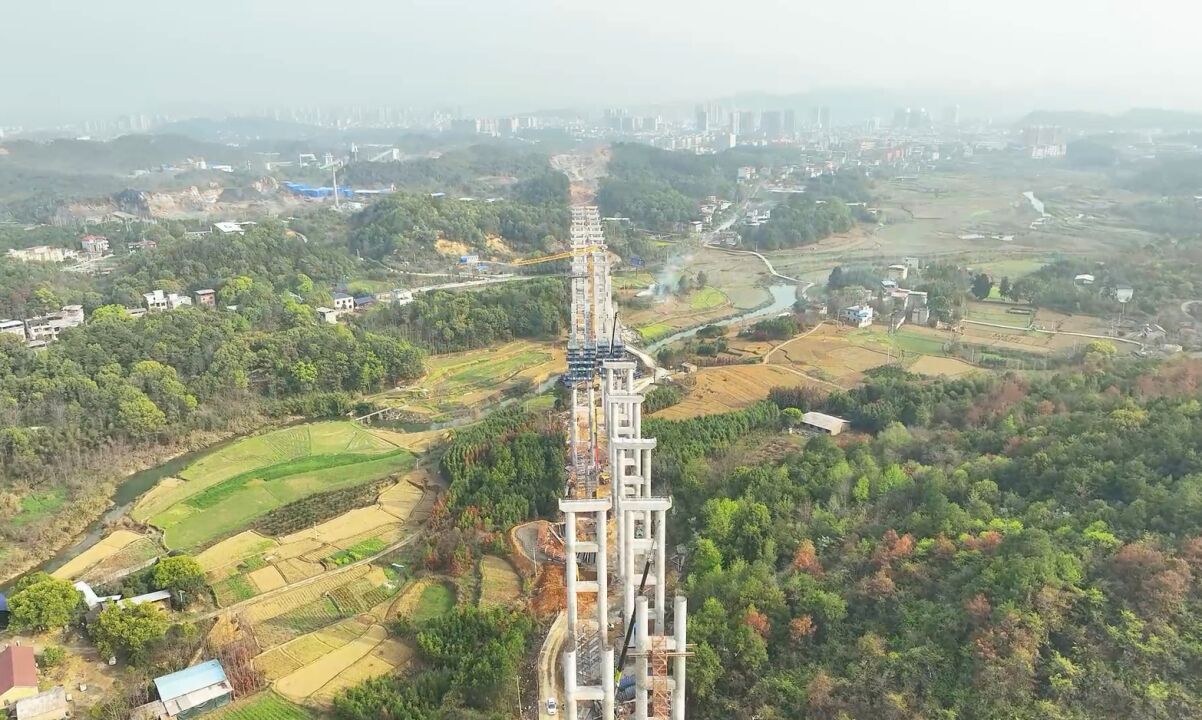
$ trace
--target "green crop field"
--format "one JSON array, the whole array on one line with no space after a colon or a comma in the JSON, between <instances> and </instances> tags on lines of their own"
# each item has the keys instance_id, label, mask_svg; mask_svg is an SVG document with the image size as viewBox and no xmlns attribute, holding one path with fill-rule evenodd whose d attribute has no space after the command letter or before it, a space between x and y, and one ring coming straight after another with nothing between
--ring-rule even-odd
<instances>
[{"instance_id":1,"label":"green crop field","mask_svg":"<svg viewBox=\"0 0 1202 720\"><path fill-rule=\"evenodd\" d=\"M436 357L428 362L429 374L427 383L435 385L440 394L457 394L471 388L490 385L503 381L524 370L551 360L551 354L545 351L529 350L512 355L499 357L491 351L469 360L459 357L445 364L439 362Z\"/></svg>"},{"instance_id":2,"label":"green crop field","mask_svg":"<svg viewBox=\"0 0 1202 720\"><path fill-rule=\"evenodd\" d=\"M652 342L673 332L672 326L661 322L646 325L638 328L638 331L645 342Z\"/></svg>"},{"instance_id":3,"label":"green crop field","mask_svg":"<svg viewBox=\"0 0 1202 720\"><path fill-rule=\"evenodd\" d=\"M939 338L913 333L907 333L903 328L892 336L895 345L907 353L933 355L944 355L944 342Z\"/></svg>"},{"instance_id":4,"label":"green crop field","mask_svg":"<svg viewBox=\"0 0 1202 720\"><path fill-rule=\"evenodd\" d=\"M255 596L258 592L247 577L243 575L236 575L214 585L213 590L219 607L227 607Z\"/></svg>"},{"instance_id":5,"label":"green crop field","mask_svg":"<svg viewBox=\"0 0 1202 720\"><path fill-rule=\"evenodd\" d=\"M261 648L272 647L283 644L303 635L326 627L347 617L348 613L339 608L333 599L328 594L313 602L255 625L254 633Z\"/></svg>"},{"instance_id":6,"label":"green crop field","mask_svg":"<svg viewBox=\"0 0 1202 720\"><path fill-rule=\"evenodd\" d=\"M434 583L425 587L413 611L411 620L415 623L423 623L438 617L451 610L455 604L455 594L447 585L440 583Z\"/></svg>"},{"instance_id":7,"label":"green crop field","mask_svg":"<svg viewBox=\"0 0 1202 720\"><path fill-rule=\"evenodd\" d=\"M944 343L941 339L918 333L908 332L904 326L897 333L888 333L883 330L871 329L856 330L848 334L848 340L854 344L881 350L887 350L891 348L911 354L920 354L940 356L944 355L943 347Z\"/></svg>"},{"instance_id":8,"label":"green crop field","mask_svg":"<svg viewBox=\"0 0 1202 720\"><path fill-rule=\"evenodd\" d=\"M1026 327L1033 317L1033 313L1008 312L1011 310L1030 309L1029 306L1002 302L985 302L977 301L968 303L966 315L966 319L1017 327Z\"/></svg>"},{"instance_id":9,"label":"green crop field","mask_svg":"<svg viewBox=\"0 0 1202 720\"><path fill-rule=\"evenodd\" d=\"M171 549L201 547L216 539L244 527L277 507L323 492L361 485L412 467L414 456L348 422L325 422L299 426L245 439L199 459L180 474L187 481L157 497L151 506L139 509L143 519L164 530L164 542Z\"/></svg>"},{"instance_id":10,"label":"green crop field","mask_svg":"<svg viewBox=\"0 0 1202 720\"><path fill-rule=\"evenodd\" d=\"M383 551L387 547L387 543L378 538L371 538L357 543L351 547L329 556L327 560L338 566L347 565Z\"/></svg>"},{"instance_id":11,"label":"green crop field","mask_svg":"<svg viewBox=\"0 0 1202 720\"><path fill-rule=\"evenodd\" d=\"M726 295L719 289L711 287L704 287L694 292L690 298L690 307L694 310L709 310L720 306L728 302Z\"/></svg>"},{"instance_id":12,"label":"green crop field","mask_svg":"<svg viewBox=\"0 0 1202 720\"><path fill-rule=\"evenodd\" d=\"M266 691L210 714L211 720L311 720L316 716L307 709L288 702L270 691Z\"/></svg>"},{"instance_id":13,"label":"green crop field","mask_svg":"<svg viewBox=\"0 0 1202 720\"><path fill-rule=\"evenodd\" d=\"M655 278L650 273L644 272L636 272L634 273L620 273L613 275L612 280L613 287L616 289L646 289L655 282Z\"/></svg>"}]
</instances>

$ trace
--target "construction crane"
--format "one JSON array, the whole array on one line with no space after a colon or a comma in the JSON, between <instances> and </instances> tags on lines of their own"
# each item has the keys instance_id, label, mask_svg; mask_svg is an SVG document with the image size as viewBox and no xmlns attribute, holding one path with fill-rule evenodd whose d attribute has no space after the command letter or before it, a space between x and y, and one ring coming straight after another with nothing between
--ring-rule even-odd
<instances>
[{"instance_id":1,"label":"construction crane","mask_svg":"<svg viewBox=\"0 0 1202 720\"><path fill-rule=\"evenodd\" d=\"M584 247L553 254L531 258L520 259L505 264L516 266L522 266L569 259L577 255L585 255L590 254L596 251L594 247Z\"/></svg>"}]
</instances>

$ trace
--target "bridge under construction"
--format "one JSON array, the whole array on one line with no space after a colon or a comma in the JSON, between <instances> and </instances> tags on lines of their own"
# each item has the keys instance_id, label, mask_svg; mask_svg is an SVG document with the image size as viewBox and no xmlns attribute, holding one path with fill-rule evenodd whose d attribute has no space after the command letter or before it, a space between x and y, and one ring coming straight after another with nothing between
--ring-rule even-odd
<instances>
[{"instance_id":1,"label":"bridge under construction","mask_svg":"<svg viewBox=\"0 0 1202 720\"><path fill-rule=\"evenodd\" d=\"M571 256L571 324L564 381L570 389L568 476L560 508L564 518L567 637L561 659L564 715L570 720L633 718L637 720L685 720L687 609L685 598L677 595L669 608L666 596L666 521L672 498L654 493L651 456L656 440L642 437L641 408L643 396L635 377L638 365L627 353L612 299L610 259L598 210L591 206L572 207ZM615 602L610 601L610 580L616 582Z\"/></svg>"}]
</instances>

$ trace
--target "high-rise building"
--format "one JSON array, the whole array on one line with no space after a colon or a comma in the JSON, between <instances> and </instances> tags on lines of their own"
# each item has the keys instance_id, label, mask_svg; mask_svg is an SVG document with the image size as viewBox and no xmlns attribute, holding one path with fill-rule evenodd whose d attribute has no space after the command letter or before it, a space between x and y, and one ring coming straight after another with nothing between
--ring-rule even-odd
<instances>
[{"instance_id":1,"label":"high-rise building","mask_svg":"<svg viewBox=\"0 0 1202 720\"><path fill-rule=\"evenodd\" d=\"M781 136L783 129L782 111L776 110L774 111L764 111L761 115L761 129L764 135L769 138L777 138Z\"/></svg>"},{"instance_id":2,"label":"high-rise building","mask_svg":"<svg viewBox=\"0 0 1202 720\"><path fill-rule=\"evenodd\" d=\"M1054 126L1028 126L1023 129L1023 144L1026 152L1033 158L1037 159L1063 157L1066 153L1067 147L1066 135L1062 127Z\"/></svg>"},{"instance_id":3,"label":"high-rise building","mask_svg":"<svg viewBox=\"0 0 1202 720\"><path fill-rule=\"evenodd\" d=\"M756 112L752 110L744 110L738 112L739 118L739 132L743 134L756 133L759 129Z\"/></svg>"},{"instance_id":4,"label":"high-rise building","mask_svg":"<svg viewBox=\"0 0 1202 720\"><path fill-rule=\"evenodd\" d=\"M955 104L945 107L943 115L943 123L948 126L958 126L960 121L960 106Z\"/></svg>"},{"instance_id":5,"label":"high-rise building","mask_svg":"<svg viewBox=\"0 0 1202 720\"><path fill-rule=\"evenodd\" d=\"M831 128L831 110L829 106L824 106L819 108L818 115L818 124L821 129L828 132Z\"/></svg>"},{"instance_id":6,"label":"high-rise building","mask_svg":"<svg viewBox=\"0 0 1202 720\"><path fill-rule=\"evenodd\" d=\"M623 119L629 116L628 110L624 108L609 108L604 111L604 121L607 128L616 131L621 131Z\"/></svg>"},{"instance_id":7,"label":"high-rise building","mask_svg":"<svg viewBox=\"0 0 1202 720\"><path fill-rule=\"evenodd\" d=\"M709 109L704 105L697 105L695 109L695 125L698 132L708 132L710 128L709 118L710 120Z\"/></svg>"},{"instance_id":8,"label":"high-rise building","mask_svg":"<svg viewBox=\"0 0 1202 720\"><path fill-rule=\"evenodd\" d=\"M784 110L783 119L783 130L786 135L794 135L797 131L796 114L794 110L790 109Z\"/></svg>"}]
</instances>

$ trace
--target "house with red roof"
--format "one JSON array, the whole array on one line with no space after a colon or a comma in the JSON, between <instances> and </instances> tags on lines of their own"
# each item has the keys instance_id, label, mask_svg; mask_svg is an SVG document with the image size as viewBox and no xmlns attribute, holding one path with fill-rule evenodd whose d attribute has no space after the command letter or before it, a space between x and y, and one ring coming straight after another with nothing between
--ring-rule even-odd
<instances>
[{"instance_id":1,"label":"house with red roof","mask_svg":"<svg viewBox=\"0 0 1202 720\"><path fill-rule=\"evenodd\" d=\"M6 708L18 700L38 694L37 671L33 647L16 645L10 645L0 651L0 708Z\"/></svg>"}]
</instances>

